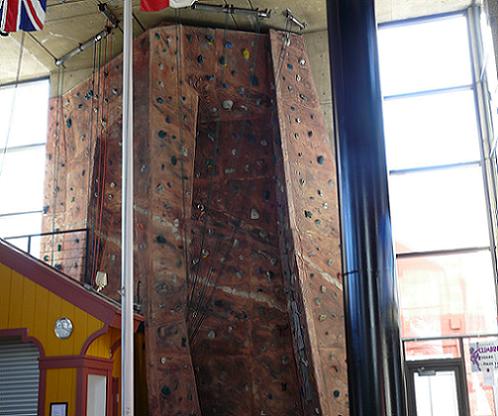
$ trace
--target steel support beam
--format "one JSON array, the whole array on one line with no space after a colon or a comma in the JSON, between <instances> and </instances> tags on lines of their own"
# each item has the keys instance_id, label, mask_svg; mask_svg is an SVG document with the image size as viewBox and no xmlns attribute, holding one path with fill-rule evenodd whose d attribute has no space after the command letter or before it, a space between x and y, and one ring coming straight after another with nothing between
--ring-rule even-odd
<instances>
[{"instance_id":1,"label":"steel support beam","mask_svg":"<svg viewBox=\"0 0 498 416\"><path fill-rule=\"evenodd\" d=\"M395 264L390 218L382 107L374 7L374 0L329 0L327 4L330 62L335 110L335 133L340 199L346 325L348 349L349 393L351 416L406 415L402 344L400 340Z\"/></svg>"}]
</instances>

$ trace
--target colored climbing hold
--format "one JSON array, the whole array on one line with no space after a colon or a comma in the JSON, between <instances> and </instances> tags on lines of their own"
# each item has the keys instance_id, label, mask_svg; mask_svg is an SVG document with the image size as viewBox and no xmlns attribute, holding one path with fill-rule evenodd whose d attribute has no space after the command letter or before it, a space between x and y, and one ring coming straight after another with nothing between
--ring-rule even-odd
<instances>
[{"instance_id":1,"label":"colored climbing hold","mask_svg":"<svg viewBox=\"0 0 498 416\"><path fill-rule=\"evenodd\" d=\"M67 128L71 128L72 126L72 119L70 118L69 117L66 121L66 126Z\"/></svg>"},{"instance_id":2,"label":"colored climbing hold","mask_svg":"<svg viewBox=\"0 0 498 416\"><path fill-rule=\"evenodd\" d=\"M250 58L250 51L246 48L245 47L242 51L242 55L245 60L249 60Z\"/></svg>"},{"instance_id":3,"label":"colored climbing hold","mask_svg":"<svg viewBox=\"0 0 498 416\"><path fill-rule=\"evenodd\" d=\"M321 155L317 157L317 161L320 165L324 163L325 159L324 156Z\"/></svg>"},{"instance_id":4,"label":"colored climbing hold","mask_svg":"<svg viewBox=\"0 0 498 416\"><path fill-rule=\"evenodd\" d=\"M224 46L226 47L224 48L231 49L232 49L233 45L231 41L226 41Z\"/></svg>"},{"instance_id":5,"label":"colored climbing hold","mask_svg":"<svg viewBox=\"0 0 498 416\"><path fill-rule=\"evenodd\" d=\"M162 396L166 397L170 395L171 393L171 389L167 386L162 386L161 391Z\"/></svg>"},{"instance_id":6,"label":"colored climbing hold","mask_svg":"<svg viewBox=\"0 0 498 416\"><path fill-rule=\"evenodd\" d=\"M219 64L222 65L226 65L226 60L224 56L221 56L219 59Z\"/></svg>"},{"instance_id":7,"label":"colored climbing hold","mask_svg":"<svg viewBox=\"0 0 498 416\"><path fill-rule=\"evenodd\" d=\"M289 64L288 62L287 67L289 70L290 71L291 71L293 70L293 66L290 62Z\"/></svg>"},{"instance_id":8,"label":"colored climbing hold","mask_svg":"<svg viewBox=\"0 0 498 416\"><path fill-rule=\"evenodd\" d=\"M312 218L312 214L313 215L311 211L305 210L304 213L305 217L308 218Z\"/></svg>"},{"instance_id":9,"label":"colored climbing hold","mask_svg":"<svg viewBox=\"0 0 498 416\"><path fill-rule=\"evenodd\" d=\"M260 215L258 211L256 210L258 209L252 208L250 213L250 217L252 220L256 220L260 218Z\"/></svg>"},{"instance_id":10,"label":"colored climbing hold","mask_svg":"<svg viewBox=\"0 0 498 416\"><path fill-rule=\"evenodd\" d=\"M201 64L205 61L204 60L203 54L202 56L201 54L197 56L197 61L200 65Z\"/></svg>"},{"instance_id":11,"label":"colored climbing hold","mask_svg":"<svg viewBox=\"0 0 498 416\"><path fill-rule=\"evenodd\" d=\"M157 235L156 240L157 243L160 244L166 244L167 242L166 238L162 235Z\"/></svg>"},{"instance_id":12,"label":"colored climbing hold","mask_svg":"<svg viewBox=\"0 0 498 416\"><path fill-rule=\"evenodd\" d=\"M250 77L250 82L252 86L258 86L259 84L259 80L257 76L253 74Z\"/></svg>"},{"instance_id":13,"label":"colored climbing hold","mask_svg":"<svg viewBox=\"0 0 498 416\"><path fill-rule=\"evenodd\" d=\"M232 100L226 100L224 101L223 101L222 105L225 110L232 110L234 103Z\"/></svg>"}]
</instances>

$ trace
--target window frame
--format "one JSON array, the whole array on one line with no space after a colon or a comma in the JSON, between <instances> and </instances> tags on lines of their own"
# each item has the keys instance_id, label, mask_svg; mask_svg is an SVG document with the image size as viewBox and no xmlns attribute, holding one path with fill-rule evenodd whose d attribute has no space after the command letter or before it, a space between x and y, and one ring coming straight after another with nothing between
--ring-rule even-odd
<instances>
[{"instance_id":1,"label":"window frame","mask_svg":"<svg viewBox=\"0 0 498 416\"><path fill-rule=\"evenodd\" d=\"M483 45L480 21L482 8L476 5L472 5L461 10L382 23L378 25L378 29L408 25L461 16L466 18L467 26L467 35L469 46L472 83L468 85L453 86L445 88L438 88L397 94L383 95L383 101L401 99L420 96L467 90L472 90L476 112L477 135L480 156L478 161L452 163L438 166L434 165L413 168L388 170L388 176L456 168L464 166L479 166L481 169L484 187L489 239L489 245L477 247L468 247L438 250L418 251L409 251L402 253L395 253L396 259L415 257L426 257L489 251L491 255L496 306L498 314L498 264L497 260L498 200L498 155L493 146L498 140L498 131L493 131L491 101L488 97Z\"/></svg>"},{"instance_id":2,"label":"window frame","mask_svg":"<svg viewBox=\"0 0 498 416\"><path fill-rule=\"evenodd\" d=\"M28 151L32 149L45 148L47 144L48 130L49 127L47 123L47 130L45 133L45 141L41 142L36 142L25 145L9 146L7 142L5 147L0 147L0 159L3 166L5 157L15 152L19 152ZM50 89L51 85L49 76L42 76L40 77L32 78L21 80L17 82L16 81L5 83L0 85L0 90L11 88L16 88L19 86L29 84L34 84L40 82L47 82L48 92L47 100L50 100ZM43 207L43 201L41 201L40 209L36 210L19 211L3 213L0 213L0 219L2 220L18 216L38 214L43 214L45 211ZM13 236L2 235L1 238L10 238ZM46 116L48 117L48 112Z\"/></svg>"}]
</instances>

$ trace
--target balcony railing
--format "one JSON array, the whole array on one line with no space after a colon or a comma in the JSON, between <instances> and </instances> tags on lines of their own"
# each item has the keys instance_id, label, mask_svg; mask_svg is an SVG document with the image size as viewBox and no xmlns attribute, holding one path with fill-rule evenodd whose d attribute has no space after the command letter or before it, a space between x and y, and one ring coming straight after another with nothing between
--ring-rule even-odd
<instances>
[{"instance_id":1,"label":"balcony railing","mask_svg":"<svg viewBox=\"0 0 498 416\"><path fill-rule=\"evenodd\" d=\"M89 231L86 227L78 229L61 230L31 234L27 234L4 237L4 239L22 250L55 268L64 272L77 280L84 281L87 271L87 267Z\"/></svg>"}]
</instances>

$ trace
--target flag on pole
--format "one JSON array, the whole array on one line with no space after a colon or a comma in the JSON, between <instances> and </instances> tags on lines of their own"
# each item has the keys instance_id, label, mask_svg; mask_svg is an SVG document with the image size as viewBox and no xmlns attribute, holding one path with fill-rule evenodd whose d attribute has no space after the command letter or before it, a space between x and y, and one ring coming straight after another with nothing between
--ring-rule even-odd
<instances>
[{"instance_id":1,"label":"flag on pole","mask_svg":"<svg viewBox=\"0 0 498 416\"><path fill-rule=\"evenodd\" d=\"M39 31L43 29L46 11L46 0L0 0L0 32L11 33L9 32L24 31Z\"/></svg>"},{"instance_id":2,"label":"flag on pole","mask_svg":"<svg viewBox=\"0 0 498 416\"><path fill-rule=\"evenodd\" d=\"M197 0L141 0L141 10L149 12L159 11L164 9L168 7L176 8L180 8L187 7L191 6Z\"/></svg>"}]
</instances>

